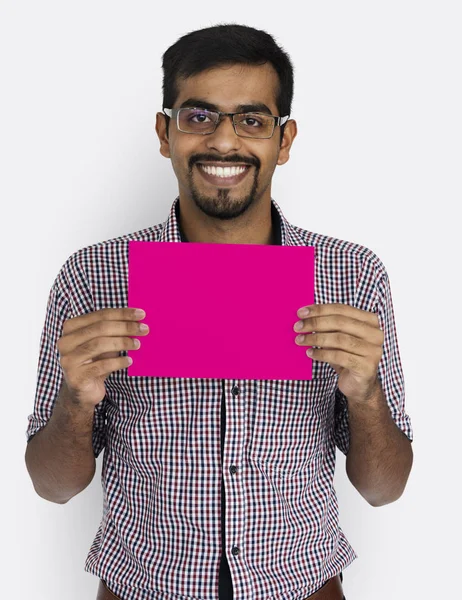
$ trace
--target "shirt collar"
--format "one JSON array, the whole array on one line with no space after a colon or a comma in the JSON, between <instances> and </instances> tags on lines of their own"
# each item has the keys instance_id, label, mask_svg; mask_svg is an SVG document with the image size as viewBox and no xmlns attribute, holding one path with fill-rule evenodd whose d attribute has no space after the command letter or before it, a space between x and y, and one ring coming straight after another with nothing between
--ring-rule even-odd
<instances>
[{"instance_id":1,"label":"shirt collar","mask_svg":"<svg viewBox=\"0 0 462 600\"><path fill-rule=\"evenodd\" d=\"M273 230L275 235L275 245L299 246L305 244L303 239L289 222L285 218L281 209L274 199L271 199L271 210ZM168 218L163 224L163 228L160 237L158 241L179 242L188 242L181 227L179 217L179 197L177 197L172 204Z\"/></svg>"}]
</instances>

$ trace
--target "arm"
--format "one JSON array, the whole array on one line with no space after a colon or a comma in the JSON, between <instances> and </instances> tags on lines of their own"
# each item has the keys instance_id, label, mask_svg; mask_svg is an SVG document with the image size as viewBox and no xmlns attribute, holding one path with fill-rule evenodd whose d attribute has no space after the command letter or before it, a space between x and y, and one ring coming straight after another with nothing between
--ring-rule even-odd
<instances>
[{"instance_id":1,"label":"arm","mask_svg":"<svg viewBox=\"0 0 462 600\"><path fill-rule=\"evenodd\" d=\"M37 494L43 498L52 502L64 504L88 486L92 480L96 469L96 463L92 443L94 408L89 409L73 403L68 393L67 386L64 379L51 416L48 422L28 443L25 455L26 466Z\"/></svg>"},{"instance_id":2,"label":"arm","mask_svg":"<svg viewBox=\"0 0 462 600\"><path fill-rule=\"evenodd\" d=\"M413 462L413 453L410 441L394 422L378 379L377 385L374 392L367 401L354 401L348 400L348 406L350 437L350 446L346 461L346 470L349 480L364 498L373 506L379 506L393 502L401 496L405 488Z\"/></svg>"}]
</instances>

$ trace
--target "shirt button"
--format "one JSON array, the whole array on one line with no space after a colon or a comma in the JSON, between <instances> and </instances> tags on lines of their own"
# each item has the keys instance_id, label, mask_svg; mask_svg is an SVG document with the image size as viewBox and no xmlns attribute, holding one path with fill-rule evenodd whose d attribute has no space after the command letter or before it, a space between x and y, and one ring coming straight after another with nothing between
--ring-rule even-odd
<instances>
[{"instance_id":1,"label":"shirt button","mask_svg":"<svg viewBox=\"0 0 462 600\"><path fill-rule=\"evenodd\" d=\"M233 546L232 551L231 551L234 556L235 554L235 556L239 554L239 548L237 546Z\"/></svg>"},{"instance_id":2,"label":"shirt button","mask_svg":"<svg viewBox=\"0 0 462 600\"><path fill-rule=\"evenodd\" d=\"M234 386L232 390L232 394L233 396L237 396L240 392L239 388L238 386Z\"/></svg>"},{"instance_id":3,"label":"shirt button","mask_svg":"<svg viewBox=\"0 0 462 600\"><path fill-rule=\"evenodd\" d=\"M234 465L232 465L229 467L229 471L232 475L236 473L237 469L238 468Z\"/></svg>"}]
</instances>

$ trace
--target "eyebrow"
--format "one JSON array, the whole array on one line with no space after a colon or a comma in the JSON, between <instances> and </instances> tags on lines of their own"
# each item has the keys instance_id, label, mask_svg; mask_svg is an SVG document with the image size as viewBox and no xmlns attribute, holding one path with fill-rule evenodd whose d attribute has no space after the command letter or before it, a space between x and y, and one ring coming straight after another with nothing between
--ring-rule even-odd
<instances>
[{"instance_id":1,"label":"eyebrow","mask_svg":"<svg viewBox=\"0 0 462 600\"><path fill-rule=\"evenodd\" d=\"M241 104L236 106L236 112L260 112L272 115L272 111L270 110L268 106L263 103L259 102L252 102L248 104ZM220 111L217 105L213 104L197 98L189 98L182 103L179 108L192 107L196 107L210 110L215 111Z\"/></svg>"}]
</instances>

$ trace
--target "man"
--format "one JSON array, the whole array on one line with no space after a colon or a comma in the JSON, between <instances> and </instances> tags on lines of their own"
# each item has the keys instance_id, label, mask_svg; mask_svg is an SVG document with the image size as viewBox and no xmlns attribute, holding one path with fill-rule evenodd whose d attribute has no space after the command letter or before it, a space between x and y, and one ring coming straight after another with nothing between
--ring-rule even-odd
<instances>
[{"instance_id":1,"label":"man","mask_svg":"<svg viewBox=\"0 0 462 600\"><path fill-rule=\"evenodd\" d=\"M239 25L222 25L193 32L178 40L164 55L163 111L157 114L156 128L162 156L170 158L180 190L165 223L79 250L66 261L51 289L42 337L35 408L29 419L26 464L38 494L51 501L65 503L89 484L95 472L95 457L105 448L102 476L105 509L84 569L100 578L98 600L117 598L124 600L160 599L165 593L182 597L261 600L275 596L294 599L342 600L342 570L357 557L339 526L337 501L333 485L336 446L347 455L347 475L360 494L374 507L393 502L403 493L412 465L412 427L404 406L404 387L388 275L380 259L368 248L291 226L270 194L274 168L287 162L297 131L296 122L289 118L293 93L293 70L289 57L266 32ZM126 350L135 348L134 336L150 335L137 329L140 317L127 307L128 245L129 240L301 246L316 247L315 300L307 317L298 312L305 338L296 344L313 347L313 375L310 381L185 379L128 377ZM230 284L229 294L247 294L234 279ZM194 339L184 338L184 350L194 353ZM185 290L183 320L191 321Z\"/></svg>"}]
</instances>

